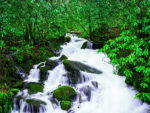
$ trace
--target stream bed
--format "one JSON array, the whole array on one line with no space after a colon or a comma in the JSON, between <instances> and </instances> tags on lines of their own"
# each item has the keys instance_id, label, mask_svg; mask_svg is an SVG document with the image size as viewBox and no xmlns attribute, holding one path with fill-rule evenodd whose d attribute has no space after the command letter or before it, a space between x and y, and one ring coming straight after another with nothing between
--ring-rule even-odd
<instances>
[{"instance_id":1,"label":"stream bed","mask_svg":"<svg viewBox=\"0 0 150 113\"><path fill-rule=\"evenodd\" d=\"M44 87L43 91L38 93L30 94L27 89L22 90L16 95L14 109L11 113L150 113L150 105L144 103L139 100L134 98L137 92L133 87L129 86L124 82L126 77L113 74L114 68L110 63L110 60L108 59L106 54L102 53L97 53L97 50L91 49L91 44L88 45L88 49L81 49L82 44L88 40L84 40L86 39L79 38L75 35L71 34L65 34L71 37L71 41L61 46L62 50L59 56L55 57L49 58L50 61L56 61L57 65L53 68L48 70L45 80L42 83ZM57 101L53 96L53 91L60 86L64 85L69 85L73 87L76 91L77 95L76 99L72 103L71 108L67 111L61 110L60 106L60 102ZM41 83L40 78L40 71L39 66L42 65L42 67L46 66L46 61L41 63L33 66L28 77L24 81L27 83ZM59 60L62 55L66 55L69 61L72 61L76 66L77 64L76 70L78 70L78 77L75 76L75 72L68 75L68 71L66 70L64 65L61 60ZM39 100L43 101L39 105L32 105L26 102L30 99ZM102 73L96 73L96 71L90 72L82 68L89 68L89 67ZM74 79L71 78L76 78Z\"/></svg>"}]
</instances>

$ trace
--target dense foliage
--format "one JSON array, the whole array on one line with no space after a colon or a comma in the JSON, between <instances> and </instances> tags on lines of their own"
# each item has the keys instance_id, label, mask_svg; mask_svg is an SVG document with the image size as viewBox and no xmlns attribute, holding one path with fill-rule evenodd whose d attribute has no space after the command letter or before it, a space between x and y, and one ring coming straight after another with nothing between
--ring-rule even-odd
<instances>
[{"instance_id":1,"label":"dense foliage","mask_svg":"<svg viewBox=\"0 0 150 113\"><path fill-rule=\"evenodd\" d=\"M116 66L117 71L118 69L118 74L127 76L126 77L126 82L130 85L132 85L140 92L135 96L146 102L150 103L150 55L150 51L149 53L150 47L150 1L134 1L130 2L131 7L128 8L130 8L130 12L126 12L128 13L127 17L122 26L123 31L120 36L121 37L118 37L113 40L109 40L107 43L100 51L103 51L107 53L109 58L111 59L111 63Z\"/></svg>"},{"instance_id":2,"label":"dense foliage","mask_svg":"<svg viewBox=\"0 0 150 113\"><path fill-rule=\"evenodd\" d=\"M7 92L4 91L4 90L0 92L0 113L6 113L11 112L11 108L12 109L14 105L13 104L13 98L15 94L20 90L17 89L12 89Z\"/></svg>"},{"instance_id":3,"label":"dense foliage","mask_svg":"<svg viewBox=\"0 0 150 113\"><path fill-rule=\"evenodd\" d=\"M59 49L61 44L70 40L71 39L64 36L68 32L74 32L79 33L81 37L89 39L94 44L93 48L98 48L103 47L100 51L106 52L111 60L112 64L115 65L120 75L126 75L126 83L134 86L139 92L136 96L142 100L150 103L150 60L149 56L150 42L150 0L21 0L0 0L0 93L8 95L11 88L22 88L23 80L16 72L17 71L16 67L19 67L24 70L28 74L31 67L35 64L45 60L50 57L56 55ZM10 109L7 104L7 110L5 109L4 106L0 105L0 110L7 111ZM67 102L63 102L62 104L67 104ZM43 73L47 73L44 70ZM2 99L3 96L0 97Z\"/></svg>"}]
</instances>

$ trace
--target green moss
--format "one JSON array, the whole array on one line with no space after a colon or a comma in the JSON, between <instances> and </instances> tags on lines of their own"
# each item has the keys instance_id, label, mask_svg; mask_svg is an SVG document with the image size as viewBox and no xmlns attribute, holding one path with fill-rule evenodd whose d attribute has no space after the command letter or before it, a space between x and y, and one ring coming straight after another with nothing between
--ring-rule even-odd
<instances>
[{"instance_id":1,"label":"green moss","mask_svg":"<svg viewBox=\"0 0 150 113\"><path fill-rule=\"evenodd\" d=\"M30 83L28 84L27 85L28 93L31 94L33 94L39 92L43 92L43 88L44 88L42 84L38 83Z\"/></svg>"},{"instance_id":2,"label":"green moss","mask_svg":"<svg viewBox=\"0 0 150 113\"><path fill-rule=\"evenodd\" d=\"M68 110L71 106L71 101L61 101L60 106L61 104L61 109L66 110Z\"/></svg>"},{"instance_id":3,"label":"green moss","mask_svg":"<svg viewBox=\"0 0 150 113\"><path fill-rule=\"evenodd\" d=\"M29 104L30 104L38 106L45 105L47 104L45 102L38 99L28 99L25 101Z\"/></svg>"},{"instance_id":4,"label":"green moss","mask_svg":"<svg viewBox=\"0 0 150 113\"><path fill-rule=\"evenodd\" d=\"M58 98L56 99L60 101L61 100L71 100L76 96L76 92L75 91L72 87L68 86L62 86L60 87L55 90L54 89L53 96L56 98Z\"/></svg>"},{"instance_id":5,"label":"green moss","mask_svg":"<svg viewBox=\"0 0 150 113\"><path fill-rule=\"evenodd\" d=\"M67 37L66 36L64 40L66 41L64 42L68 42L72 39L68 36Z\"/></svg>"},{"instance_id":6,"label":"green moss","mask_svg":"<svg viewBox=\"0 0 150 113\"><path fill-rule=\"evenodd\" d=\"M63 62L63 64L67 65L68 63L69 65L69 60L65 59Z\"/></svg>"},{"instance_id":7,"label":"green moss","mask_svg":"<svg viewBox=\"0 0 150 113\"><path fill-rule=\"evenodd\" d=\"M67 56L63 55L60 57L60 60L67 60L69 58Z\"/></svg>"},{"instance_id":8,"label":"green moss","mask_svg":"<svg viewBox=\"0 0 150 113\"><path fill-rule=\"evenodd\" d=\"M81 48L81 49L85 49L87 47L87 43L89 42L85 41L87 42L84 42Z\"/></svg>"},{"instance_id":9,"label":"green moss","mask_svg":"<svg viewBox=\"0 0 150 113\"><path fill-rule=\"evenodd\" d=\"M51 67L48 66L40 68L40 81L42 82L46 80L47 75L47 71L51 69L49 68Z\"/></svg>"},{"instance_id":10,"label":"green moss","mask_svg":"<svg viewBox=\"0 0 150 113\"><path fill-rule=\"evenodd\" d=\"M49 67L51 69L55 68L58 64L58 60L47 60L45 65Z\"/></svg>"}]
</instances>

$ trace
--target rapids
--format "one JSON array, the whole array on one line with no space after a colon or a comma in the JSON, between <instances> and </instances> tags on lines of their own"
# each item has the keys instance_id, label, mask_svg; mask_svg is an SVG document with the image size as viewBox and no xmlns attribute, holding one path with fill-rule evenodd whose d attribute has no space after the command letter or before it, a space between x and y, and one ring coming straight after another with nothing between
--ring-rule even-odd
<instances>
[{"instance_id":1,"label":"rapids","mask_svg":"<svg viewBox=\"0 0 150 113\"><path fill-rule=\"evenodd\" d=\"M72 85L76 91L77 91L78 95L75 101L73 101L72 106L68 111L64 111L60 109L59 102L52 97L52 91L57 88L61 85L69 85L67 76L63 76L67 74L67 72L62 62L61 62L53 69L48 71L47 80L43 82L44 86L43 92L39 92L35 94L29 95L27 89L19 92L16 97L14 101L15 101L14 109L11 113L150 113L150 105L144 103L139 100L134 98L137 92L133 87L128 86L125 82L125 77L113 74L114 68L110 63L110 60L108 59L106 54L102 53L97 53L97 50L87 49L80 49L83 43L88 40L79 38L75 35L71 34L66 34L71 37L71 41L61 46L62 50L59 56L50 58L48 59L53 60L58 60L62 55L66 55L70 61L77 61L99 70L102 71L102 74L97 74L80 71L81 76L80 79L81 82L76 84L77 85ZM29 76L25 80L25 82L39 82L40 71L37 67L42 63L34 65L30 72ZM44 101L48 105L44 106L44 105L40 106L38 110L35 110L34 106L30 105L26 103L25 99L36 99ZM16 98L22 95L22 99L17 103ZM52 103L52 100L57 101Z\"/></svg>"}]
</instances>

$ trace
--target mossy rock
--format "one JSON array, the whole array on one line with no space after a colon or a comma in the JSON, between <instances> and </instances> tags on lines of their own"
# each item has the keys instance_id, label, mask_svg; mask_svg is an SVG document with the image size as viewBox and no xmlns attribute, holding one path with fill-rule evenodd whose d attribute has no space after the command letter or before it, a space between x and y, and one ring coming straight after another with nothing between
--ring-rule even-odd
<instances>
[{"instance_id":1,"label":"mossy rock","mask_svg":"<svg viewBox=\"0 0 150 113\"><path fill-rule=\"evenodd\" d=\"M34 106L39 106L40 107L42 105L47 105L44 101L37 99L28 99L25 101L29 104L36 105Z\"/></svg>"},{"instance_id":2,"label":"mossy rock","mask_svg":"<svg viewBox=\"0 0 150 113\"><path fill-rule=\"evenodd\" d=\"M28 83L30 84L26 84L28 85L26 86L28 90L29 95L30 94L34 94L38 92L43 92L43 88L44 88L42 84L40 83Z\"/></svg>"},{"instance_id":3,"label":"mossy rock","mask_svg":"<svg viewBox=\"0 0 150 113\"><path fill-rule=\"evenodd\" d=\"M86 40L86 43L85 41L81 47L81 49L83 49L87 48L87 46L88 42Z\"/></svg>"},{"instance_id":4,"label":"mossy rock","mask_svg":"<svg viewBox=\"0 0 150 113\"><path fill-rule=\"evenodd\" d=\"M69 60L65 59L63 62L63 64L67 64L65 65L69 64Z\"/></svg>"},{"instance_id":5,"label":"mossy rock","mask_svg":"<svg viewBox=\"0 0 150 113\"><path fill-rule=\"evenodd\" d=\"M76 97L76 92L72 87L68 86L62 86L60 87L55 90L54 89L53 95L56 99L57 97L57 100L62 101L62 100L66 100L69 101L67 100L71 101L73 98L74 100L75 95Z\"/></svg>"},{"instance_id":6,"label":"mossy rock","mask_svg":"<svg viewBox=\"0 0 150 113\"><path fill-rule=\"evenodd\" d=\"M46 109L45 105L46 107L46 103L44 101L37 99L28 99L26 100L27 104L25 106L23 111L27 113L40 113L40 112L44 113ZM32 108L33 109L28 109L28 108Z\"/></svg>"},{"instance_id":7,"label":"mossy rock","mask_svg":"<svg viewBox=\"0 0 150 113\"><path fill-rule=\"evenodd\" d=\"M88 72L91 73L100 74L103 72L97 69L84 64L76 61L64 60L63 64L64 64L66 69L69 70L75 69L75 70Z\"/></svg>"},{"instance_id":8,"label":"mossy rock","mask_svg":"<svg viewBox=\"0 0 150 113\"><path fill-rule=\"evenodd\" d=\"M69 58L65 55L62 55L60 58L60 60L65 60Z\"/></svg>"},{"instance_id":9,"label":"mossy rock","mask_svg":"<svg viewBox=\"0 0 150 113\"><path fill-rule=\"evenodd\" d=\"M48 66L40 68L40 82L42 82L46 80L47 79L48 71L49 69L50 71L50 67Z\"/></svg>"},{"instance_id":10,"label":"mossy rock","mask_svg":"<svg viewBox=\"0 0 150 113\"><path fill-rule=\"evenodd\" d=\"M64 38L65 42L70 42L71 38L71 37L68 36Z\"/></svg>"},{"instance_id":11,"label":"mossy rock","mask_svg":"<svg viewBox=\"0 0 150 113\"><path fill-rule=\"evenodd\" d=\"M46 71L54 69L58 64L58 61L54 60L47 60L45 64L45 67L40 67L40 82L42 82L46 80L47 78L47 76L48 72ZM39 66L40 66L40 65L39 64Z\"/></svg>"},{"instance_id":12,"label":"mossy rock","mask_svg":"<svg viewBox=\"0 0 150 113\"><path fill-rule=\"evenodd\" d=\"M45 63L42 63L36 68L40 68L45 65L43 64Z\"/></svg>"},{"instance_id":13,"label":"mossy rock","mask_svg":"<svg viewBox=\"0 0 150 113\"><path fill-rule=\"evenodd\" d=\"M61 101L60 103L62 111L63 110L68 110L71 106L71 101Z\"/></svg>"},{"instance_id":14,"label":"mossy rock","mask_svg":"<svg viewBox=\"0 0 150 113\"><path fill-rule=\"evenodd\" d=\"M103 73L99 70L89 66L81 63L79 62L67 60L64 60L63 63L65 67L65 68L68 72L67 75L69 80L69 84L74 85L81 82L82 77L81 76L80 71L81 71L92 73L99 74Z\"/></svg>"},{"instance_id":15,"label":"mossy rock","mask_svg":"<svg viewBox=\"0 0 150 113\"><path fill-rule=\"evenodd\" d=\"M103 73L99 70L84 64L76 61L64 60L63 63L64 65L66 70L68 71L67 76L68 76L69 84L74 85L78 84L76 83L81 83L82 78L82 74L81 76L80 71L83 71L91 73L99 74Z\"/></svg>"},{"instance_id":16,"label":"mossy rock","mask_svg":"<svg viewBox=\"0 0 150 113\"><path fill-rule=\"evenodd\" d=\"M56 60L47 60L45 64L46 66L50 68L50 70L54 68L58 65L58 61Z\"/></svg>"}]
</instances>

